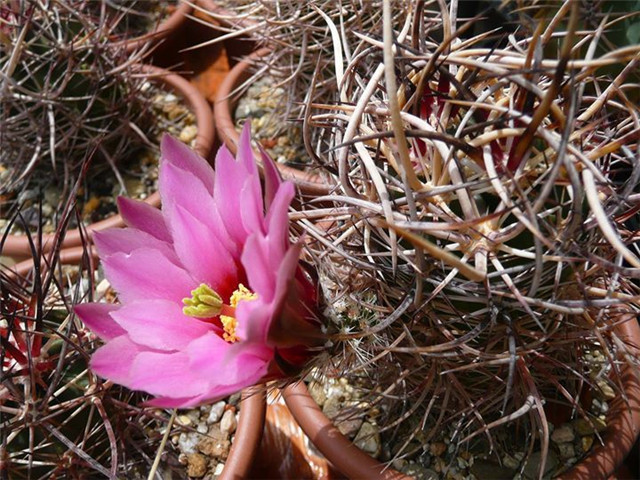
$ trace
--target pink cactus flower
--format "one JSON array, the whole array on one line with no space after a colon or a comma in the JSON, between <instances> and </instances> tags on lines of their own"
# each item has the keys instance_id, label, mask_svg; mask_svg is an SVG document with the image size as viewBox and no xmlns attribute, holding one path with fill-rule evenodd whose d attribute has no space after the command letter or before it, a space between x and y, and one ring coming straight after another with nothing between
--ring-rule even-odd
<instances>
[{"instance_id":1,"label":"pink cactus flower","mask_svg":"<svg viewBox=\"0 0 640 480\"><path fill-rule=\"evenodd\" d=\"M294 195L294 185L281 181L272 161L263 154L264 191L251 148L249 127L244 126L236 160L224 146L217 154L214 171L207 162L175 139L167 135L162 140L159 182L163 210L157 210L142 202L119 198L119 210L128 227L95 234L94 239L107 277L118 294L121 305L94 303L76 305L75 311L82 321L107 343L92 356L92 368L97 374L134 390L141 390L156 396L149 404L165 407L188 407L215 400L268 379L284 376L282 366L304 360L311 337L319 338L315 315L315 288L299 265L300 243L292 245L289 240L288 208Z\"/></svg>"}]
</instances>

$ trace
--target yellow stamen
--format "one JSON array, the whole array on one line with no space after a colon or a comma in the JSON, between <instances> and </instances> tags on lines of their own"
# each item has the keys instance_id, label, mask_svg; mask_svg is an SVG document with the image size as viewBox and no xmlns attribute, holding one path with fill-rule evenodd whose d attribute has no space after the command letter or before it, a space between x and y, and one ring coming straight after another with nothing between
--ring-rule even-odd
<instances>
[{"instance_id":1,"label":"yellow stamen","mask_svg":"<svg viewBox=\"0 0 640 480\"><path fill-rule=\"evenodd\" d=\"M185 306L183 309L183 313L188 316L199 318L211 318L219 315L224 305L221 297L210 287L203 283L194 290L191 291L192 298L183 298L182 302Z\"/></svg>"},{"instance_id":2,"label":"yellow stamen","mask_svg":"<svg viewBox=\"0 0 640 480\"><path fill-rule=\"evenodd\" d=\"M220 320L223 326L224 331L223 335L223 339L229 343L233 343L239 340L235 333L237 325L237 319L234 317L224 315L220 315Z\"/></svg>"},{"instance_id":3,"label":"yellow stamen","mask_svg":"<svg viewBox=\"0 0 640 480\"><path fill-rule=\"evenodd\" d=\"M237 289L232 293L230 300L230 304L233 308L237 308L239 301L246 301L253 300L257 298L257 294L252 292L242 284L239 284Z\"/></svg>"},{"instance_id":4,"label":"yellow stamen","mask_svg":"<svg viewBox=\"0 0 640 480\"><path fill-rule=\"evenodd\" d=\"M233 343L239 340L236 334L237 320L234 316L220 315L220 320L223 326L224 331L223 336L223 340ZM257 294L253 293L243 285L239 284L237 289L232 294L229 302L231 308L236 309L240 301L249 301L257 299Z\"/></svg>"},{"instance_id":5,"label":"yellow stamen","mask_svg":"<svg viewBox=\"0 0 640 480\"><path fill-rule=\"evenodd\" d=\"M237 288L232 294L229 301L230 305L224 304L222 298L210 287L203 283L197 288L191 291L192 298L183 298L183 313L188 316L199 318L210 318L219 316L224 331L223 335L223 339L232 344L240 339L236 336L237 320L235 316L235 309L241 301L248 301L257 299L257 295L240 283Z\"/></svg>"}]
</instances>

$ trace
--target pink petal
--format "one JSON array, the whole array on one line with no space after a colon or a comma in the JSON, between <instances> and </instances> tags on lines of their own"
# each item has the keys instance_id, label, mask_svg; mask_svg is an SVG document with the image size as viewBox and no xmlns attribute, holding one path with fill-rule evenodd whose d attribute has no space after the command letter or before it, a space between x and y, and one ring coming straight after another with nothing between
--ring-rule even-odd
<instances>
[{"instance_id":1,"label":"pink petal","mask_svg":"<svg viewBox=\"0 0 640 480\"><path fill-rule=\"evenodd\" d=\"M117 305L105 303L86 303L74 305L74 311L84 324L103 340L107 341L120 336L126 333L113 319L110 314L121 308Z\"/></svg>"},{"instance_id":2,"label":"pink petal","mask_svg":"<svg viewBox=\"0 0 640 480\"><path fill-rule=\"evenodd\" d=\"M277 191L266 217L268 236L271 247L271 255L274 257L280 257L284 255L284 251L289 244L289 224L288 209L295 192L293 184L288 182L284 182Z\"/></svg>"},{"instance_id":3,"label":"pink petal","mask_svg":"<svg viewBox=\"0 0 640 480\"><path fill-rule=\"evenodd\" d=\"M169 259L175 262L177 258L170 244L160 240L153 236L143 231L133 228L114 228L95 233L93 238L101 258L107 257L116 253L121 253L128 254L139 248L147 247L159 250Z\"/></svg>"},{"instance_id":4,"label":"pink petal","mask_svg":"<svg viewBox=\"0 0 640 480\"><path fill-rule=\"evenodd\" d=\"M206 283L224 298L228 297L238 285L238 269L234 257L218 240L214 233L178 204L167 207L167 216L170 220L175 249L184 266L199 283Z\"/></svg>"},{"instance_id":5,"label":"pink petal","mask_svg":"<svg viewBox=\"0 0 640 480\"><path fill-rule=\"evenodd\" d=\"M105 345L97 350L93 355L91 361L91 367L96 374L120 384L127 386L129 385L131 366L136 356L142 351L140 347L129 340L126 335L122 335L111 340Z\"/></svg>"},{"instance_id":6,"label":"pink petal","mask_svg":"<svg viewBox=\"0 0 640 480\"><path fill-rule=\"evenodd\" d=\"M182 268L178 266L165 256L161 251L150 248L140 248L128 254L116 253L102 260L106 276L109 280L123 302L148 299L161 299L170 300L180 304L183 298L190 296L190 291L196 288L199 284Z\"/></svg>"},{"instance_id":7,"label":"pink petal","mask_svg":"<svg viewBox=\"0 0 640 480\"><path fill-rule=\"evenodd\" d=\"M201 157L187 146L173 137L164 134L161 143L161 163L169 163L180 169L190 173L210 192L213 191L214 181L215 176L213 170L207 161Z\"/></svg>"},{"instance_id":8,"label":"pink petal","mask_svg":"<svg viewBox=\"0 0 640 480\"><path fill-rule=\"evenodd\" d=\"M283 309L283 303L287 300L289 291L297 269L301 245L297 244L288 250L285 256L281 261L280 266L275 269L276 275L272 278L273 285L271 297L261 294L259 288L254 289L259 295L257 300L240 303L236 311L238 322L236 335L244 341L267 343L269 331L273 324L277 323L277 317ZM299 310L305 306L297 304L291 307ZM303 299L296 299L297 302ZM254 288L253 284L249 284Z\"/></svg>"},{"instance_id":9,"label":"pink petal","mask_svg":"<svg viewBox=\"0 0 640 480\"><path fill-rule=\"evenodd\" d=\"M275 296L276 301L281 301L286 295L287 290L294 279L299 262L299 258L302 245L301 243L297 243L290 248L286 253L277 271L276 280Z\"/></svg>"},{"instance_id":10,"label":"pink petal","mask_svg":"<svg viewBox=\"0 0 640 480\"><path fill-rule=\"evenodd\" d=\"M223 221L218 214L218 210L211 192L206 189L191 173L178 169L174 165L166 163L160 169L160 187L162 199L164 219L172 234L175 234L175 226L172 222L171 213L175 211L172 206L179 205L205 226L230 251L234 252L238 251L238 244L232 240ZM237 222L237 218L233 221Z\"/></svg>"},{"instance_id":11,"label":"pink petal","mask_svg":"<svg viewBox=\"0 0 640 480\"><path fill-rule=\"evenodd\" d=\"M245 122L238 144L237 158L236 161L244 166L245 172L245 178L242 189L242 195L241 212L245 229L249 232L264 231L264 209L262 189L255 157L251 144L251 139L250 122Z\"/></svg>"},{"instance_id":12,"label":"pink petal","mask_svg":"<svg viewBox=\"0 0 640 480\"><path fill-rule=\"evenodd\" d=\"M274 320L275 313L274 302L264 303L260 298L250 301L240 302L236 310L237 325L236 330L236 335L240 338L242 342L249 342L266 343L270 327Z\"/></svg>"},{"instance_id":13,"label":"pink petal","mask_svg":"<svg viewBox=\"0 0 640 480\"><path fill-rule=\"evenodd\" d=\"M215 334L208 335L201 337L190 344L187 350L190 359L189 367L192 374L208 379L210 386L208 396L213 397L220 395L223 388L227 387L234 391L238 391L259 381L267 372L268 364L273 357L273 350L263 345L255 343L238 342L230 345Z\"/></svg>"},{"instance_id":14,"label":"pink petal","mask_svg":"<svg viewBox=\"0 0 640 480\"><path fill-rule=\"evenodd\" d=\"M242 163L245 168L248 175L256 177L259 174L255 160L253 150L251 144L251 122L247 121L243 126L239 139L237 157L238 161ZM257 186L256 194L260 196L259 183Z\"/></svg>"},{"instance_id":15,"label":"pink petal","mask_svg":"<svg viewBox=\"0 0 640 480\"><path fill-rule=\"evenodd\" d=\"M289 242L288 236L289 232L288 206L294 194L294 188L292 184L284 182L275 197L267 217L269 224L269 231L266 237L258 233L251 236L247 239L241 258L242 265L247 273L250 286L255 292L259 293L266 303L272 299L275 286L275 278L274 273L278 271Z\"/></svg>"},{"instance_id":16,"label":"pink petal","mask_svg":"<svg viewBox=\"0 0 640 480\"><path fill-rule=\"evenodd\" d=\"M269 209L275 195L282 181L279 173L275 164L269 155L260 147L261 158L263 167L264 185L264 194L265 208Z\"/></svg>"},{"instance_id":17,"label":"pink petal","mask_svg":"<svg viewBox=\"0 0 640 480\"><path fill-rule=\"evenodd\" d=\"M171 238L160 210L144 202L123 197L118 197L117 201L120 214L127 225L145 232L153 236L162 241L170 242Z\"/></svg>"},{"instance_id":18,"label":"pink petal","mask_svg":"<svg viewBox=\"0 0 640 480\"><path fill-rule=\"evenodd\" d=\"M216 159L216 181L214 191L214 198L220 217L232 239L239 244L243 243L247 236L248 232L240 220L240 214L243 203L248 201L255 205L254 199L243 198L243 189L247 176L247 172L244 166L235 160L227 148L223 146L218 152Z\"/></svg>"},{"instance_id":19,"label":"pink petal","mask_svg":"<svg viewBox=\"0 0 640 480\"><path fill-rule=\"evenodd\" d=\"M273 359L274 351L266 346L257 344L244 344L237 343L238 354L232 356L231 351L227 355L227 360L224 364L223 369L223 375L218 374L218 377L213 377L214 383L209 393L211 396L220 394L220 390L225 387L239 391L246 387L254 385L260 382L267 374L270 361Z\"/></svg>"},{"instance_id":20,"label":"pink petal","mask_svg":"<svg viewBox=\"0 0 640 480\"><path fill-rule=\"evenodd\" d=\"M208 379L193 374L190 368L188 355L184 352L166 353L143 351L134 360L130 370L129 388L144 391L154 395L179 398L198 396L207 391L209 384Z\"/></svg>"},{"instance_id":21,"label":"pink petal","mask_svg":"<svg viewBox=\"0 0 640 480\"><path fill-rule=\"evenodd\" d=\"M164 408L192 408L200 405L208 400L204 395L197 395L199 396L177 398L165 397L157 397L143 403L146 406Z\"/></svg>"},{"instance_id":22,"label":"pink petal","mask_svg":"<svg viewBox=\"0 0 640 480\"><path fill-rule=\"evenodd\" d=\"M187 347L189 343L203 335L207 334L214 328L211 324L186 316L182 312L182 305L166 300L140 300L123 305L120 309L112 313L113 319L126 331L133 342L156 350L173 351L181 350Z\"/></svg>"},{"instance_id":23,"label":"pink petal","mask_svg":"<svg viewBox=\"0 0 640 480\"><path fill-rule=\"evenodd\" d=\"M256 196L254 192L254 187L256 182L256 178L249 177L246 181L241 193L242 201L240 207L240 211L242 222L247 232L252 232L266 233L265 228L263 205L261 195Z\"/></svg>"},{"instance_id":24,"label":"pink petal","mask_svg":"<svg viewBox=\"0 0 640 480\"><path fill-rule=\"evenodd\" d=\"M262 300L267 303L272 299L275 289L276 280L275 276L275 272L272 268L268 248L267 239L258 235L252 235L246 241L241 258L241 262L246 272L250 288L253 292L257 293Z\"/></svg>"}]
</instances>

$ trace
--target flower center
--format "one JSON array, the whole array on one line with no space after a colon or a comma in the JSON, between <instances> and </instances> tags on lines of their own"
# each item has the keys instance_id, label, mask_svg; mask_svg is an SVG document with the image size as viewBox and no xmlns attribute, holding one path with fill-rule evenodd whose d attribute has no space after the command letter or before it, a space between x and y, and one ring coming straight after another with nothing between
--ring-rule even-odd
<instances>
[{"instance_id":1,"label":"flower center","mask_svg":"<svg viewBox=\"0 0 640 480\"><path fill-rule=\"evenodd\" d=\"M253 293L243 285L239 284L237 289L232 294L229 301L230 305L225 305L219 294L210 287L203 283L191 292L192 297L184 298L182 301L184 305L183 312L185 315L197 318L210 318L219 316L224 331L223 335L223 339L231 344L239 340L235 333L237 326L237 319L234 312L241 301L249 301L257 299L257 294Z\"/></svg>"}]
</instances>

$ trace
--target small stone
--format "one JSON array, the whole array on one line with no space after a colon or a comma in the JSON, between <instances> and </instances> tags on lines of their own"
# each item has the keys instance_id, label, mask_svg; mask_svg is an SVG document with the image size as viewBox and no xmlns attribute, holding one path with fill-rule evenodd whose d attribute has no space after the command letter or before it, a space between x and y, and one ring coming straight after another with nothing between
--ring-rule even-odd
<instances>
[{"instance_id":1,"label":"small stone","mask_svg":"<svg viewBox=\"0 0 640 480\"><path fill-rule=\"evenodd\" d=\"M309 392L311 396L318 405L322 408L327 398L327 396L322 385L318 382L312 381L314 382L309 383L308 388Z\"/></svg>"},{"instance_id":2,"label":"small stone","mask_svg":"<svg viewBox=\"0 0 640 480\"><path fill-rule=\"evenodd\" d=\"M237 406L241 398L241 393L236 393L229 396L228 400L228 404L232 405Z\"/></svg>"},{"instance_id":3,"label":"small stone","mask_svg":"<svg viewBox=\"0 0 640 480\"><path fill-rule=\"evenodd\" d=\"M539 478L538 472L540 471L541 454L540 450L532 453L530 457L527 460L523 470L523 474L526 478L535 479ZM553 451L549 451L547 457L544 469L544 476L547 476L557 468L559 462L556 455Z\"/></svg>"},{"instance_id":4,"label":"small stone","mask_svg":"<svg viewBox=\"0 0 640 480\"><path fill-rule=\"evenodd\" d=\"M433 460L433 456L428 452L428 447L425 451L423 448L423 453L418 456L416 460L423 466L428 467L430 466Z\"/></svg>"},{"instance_id":5,"label":"small stone","mask_svg":"<svg viewBox=\"0 0 640 480\"><path fill-rule=\"evenodd\" d=\"M604 379L597 379L596 383L599 393L603 398L607 400L613 400L616 396L615 392L609 383Z\"/></svg>"},{"instance_id":6,"label":"small stone","mask_svg":"<svg viewBox=\"0 0 640 480\"><path fill-rule=\"evenodd\" d=\"M584 453L589 452L592 446L594 441L594 437L592 436L583 436L581 439L581 446Z\"/></svg>"},{"instance_id":7,"label":"small stone","mask_svg":"<svg viewBox=\"0 0 640 480\"><path fill-rule=\"evenodd\" d=\"M596 432L600 432L606 430L606 423L603 419L597 418L591 418L591 424L587 420L582 418L578 419L574 422L574 426L579 435L583 436L590 435Z\"/></svg>"},{"instance_id":8,"label":"small stone","mask_svg":"<svg viewBox=\"0 0 640 480\"><path fill-rule=\"evenodd\" d=\"M99 198L95 196L92 196L84 205L82 211L82 216L85 217L89 216L100 206L101 202Z\"/></svg>"},{"instance_id":9,"label":"small stone","mask_svg":"<svg viewBox=\"0 0 640 480\"><path fill-rule=\"evenodd\" d=\"M446 452L447 448L446 444L442 442L435 442L430 445L429 449L432 455L439 457L443 455Z\"/></svg>"},{"instance_id":10,"label":"small stone","mask_svg":"<svg viewBox=\"0 0 640 480\"><path fill-rule=\"evenodd\" d=\"M214 458L223 459L223 460L227 458L231 447L231 444L229 440L217 439L208 437L203 440L197 445L198 450L203 454Z\"/></svg>"},{"instance_id":11,"label":"small stone","mask_svg":"<svg viewBox=\"0 0 640 480\"><path fill-rule=\"evenodd\" d=\"M398 459L393 460L392 465L393 468L399 471L401 471L405 468L407 464L406 460L402 458L398 458Z\"/></svg>"},{"instance_id":12,"label":"small stone","mask_svg":"<svg viewBox=\"0 0 640 480\"><path fill-rule=\"evenodd\" d=\"M222 473L224 469L225 464L223 463L218 463L215 468L214 472L214 476L220 476Z\"/></svg>"},{"instance_id":13,"label":"small stone","mask_svg":"<svg viewBox=\"0 0 640 480\"><path fill-rule=\"evenodd\" d=\"M209 415L206 421L209 424L217 423L221 419L224 412L225 404L223 400L212 405L210 410Z\"/></svg>"},{"instance_id":14,"label":"small stone","mask_svg":"<svg viewBox=\"0 0 640 480\"><path fill-rule=\"evenodd\" d=\"M569 442L565 443L559 443L557 444L558 452L561 458L566 460L575 456L575 450L573 444Z\"/></svg>"},{"instance_id":15,"label":"small stone","mask_svg":"<svg viewBox=\"0 0 640 480\"><path fill-rule=\"evenodd\" d=\"M571 425L562 425L557 427L551 435L551 440L556 443L562 443L571 442L575 439L575 434L573 429Z\"/></svg>"},{"instance_id":16,"label":"small stone","mask_svg":"<svg viewBox=\"0 0 640 480\"><path fill-rule=\"evenodd\" d=\"M343 411L344 407L340 399L336 394L328 397L322 409L324 414L329 418L334 420L337 427L342 434L350 438L352 438L359 430L364 420L361 418L351 416L347 418L340 415Z\"/></svg>"},{"instance_id":17,"label":"small stone","mask_svg":"<svg viewBox=\"0 0 640 480\"><path fill-rule=\"evenodd\" d=\"M206 474L207 470L207 460L202 454L194 453L187 456L187 476L195 478L201 478Z\"/></svg>"},{"instance_id":18,"label":"small stone","mask_svg":"<svg viewBox=\"0 0 640 480\"><path fill-rule=\"evenodd\" d=\"M281 136L277 138L277 145L281 147L284 147L289 145L290 143L290 141L288 137L286 136Z\"/></svg>"},{"instance_id":19,"label":"small stone","mask_svg":"<svg viewBox=\"0 0 640 480\"><path fill-rule=\"evenodd\" d=\"M502 460L504 467L510 470L515 470L519 468L520 464L520 460L509 455L505 455Z\"/></svg>"},{"instance_id":20,"label":"small stone","mask_svg":"<svg viewBox=\"0 0 640 480\"><path fill-rule=\"evenodd\" d=\"M189 125L191 126L187 126L182 129L179 135L179 139L184 143L189 143L196 138L198 131L197 127L194 125Z\"/></svg>"},{"instance_id":21,"label":"small stone","mask_svg":"<svg viewBox=\"0 0 640 480\"><path fill-rule=\"evenodd\" d=\"M378 428L369 422L364 422L357 434L354 440L355 445L362 450L375 458L380 454L381 449L380 436Z\"/></svg>"},{"instance_id":22,"label":"small stone","mask_svg":"<svg viewBox=\"0 0 640 480\"><path fill-rule=\"evenodd\" d=\"M609 409L609 405L605 399L599 400L596 398L594 398L592 404L592 412L596 412L607 415L606 414Z\"/></svg>"},{"instance_id":23,"label":"small stone","mask_svg":"<svg viewBox=\"0 0 640 480\"><path fill-rule=\"evenodd\" d=\"M202 423L198 423L197 428L196 426L196 431L201 434L205 434L208 432L208 428L206 424Z\"/></svg>"},{"instance_id":24,"label":"small stone","mask_svg":"<svg viewBox=\"0 0 640 480\"><path fill-rule=\"evenodd\" d=\"M436 457L434 461L434 465L433 466L435 471L439 473L444 472L447 468L447 463L444 459L440 457Z\"/></svg>"},{"instance_id":25,"label":"small stone","mask_svg":"<svg viewBox=\"0 0 640 480\"><path fill-rule=\"evenodd\" d=\"M178 443L178 447L181 452L187 454L191 454L196 452L196 446L200 440L200 435L194 432L184 432L179 435Z\"/></svg>"},{"instance_id":26,"label":"small stone","mask_svg":"<svg viewBox=\"0 0 640 480\"><path fill-rule=\"evenodd\" d=\"M53 207L49 204L46 204L46 203L42 205L42 216L45 217L49 217L53 215L54 211Z\"/></svg>"},{"instance_id":27,"label":"small stone","mask_svg":"<svg viewBox=\"0 0 640 480\"><path fill-rule=\"evenodd\" d=\"M176 423L183 426L188 426L192 424L192 421L190 417L186 415L181 415L176 418Z\"/></svg>"},{"instance_id":28,"label":"small stone","mask_svg":"<svg viewBox=\"0 0 640 480\"><path fill-rule=\"evenodd\" d=\"M431 469L426 468L414 463L410 463L404 471L405 474L414 478L424 480L436 480L440 477L437 472Z\"/></svg>"},{"instance_id":29,"label":"small stone","mask_svg":"<svg viewBox=\"0 0 640 480\"><path fill-rule=\"evenodd\" d=\"M230 410L226 410L224 413L220 422L220 428L221 432L230 434L234 433L237 426L237 422L236 417L234 411Z\"/></svg>"},{"instance_id":30,"label":"small stone","mask_svg":"<svg viewBox=\"0 0 640 480\"><path fill-rule=\"evenodd\" d=\"M490 479L501 480L512 479L514 476L515 468L508 468L505 466L501 466L496 463L483 459L479 460L476 460L469 470L477 479Z\"/></svg>"},{"instance_id":31,"label":"small stone","mask_svg":"<svg viewBox=\"0 0 640 480\"><path fill-rule=\"evenodd\" d=\"M208 436L211 438L219 440L229 440L230 436L229 432L222 432L220 428L220 424L215 424L210 427L208 432Z\"/></svg>"}]
</instances>

